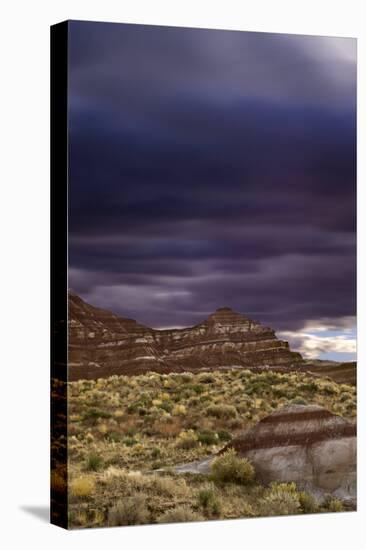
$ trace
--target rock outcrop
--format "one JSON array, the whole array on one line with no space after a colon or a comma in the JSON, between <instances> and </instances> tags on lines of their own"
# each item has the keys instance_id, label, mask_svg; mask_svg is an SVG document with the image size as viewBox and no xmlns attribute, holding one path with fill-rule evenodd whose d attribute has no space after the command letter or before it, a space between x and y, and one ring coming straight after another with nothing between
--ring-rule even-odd
<instances>
[{"instance_id":1,"label":"rock outcrop","mask_svg":"<svg viewBox=\"0 0 366 550\"><path fill-rule=\"evenodd\" d=\"M258 477L264 484L273 481L296 482L299 487L308 491L319 497L330 494L343 499L356 500L356 425L317 405L293 405L281 409L264 418L253 427L236 438L220 452L224 452L228 448L234 448L240 456L248 458L254 466Z\"/></svg>"},{"instance_id":2,"label":"rock outcrop","mask_svg":"<svg viewBox=\"0 0 366 550\"><path fill-rule=\"evenodd\" d=\"M137 374L148 371L164 372L221 368L227 368L235 366L249 368L262 367L289 367L300 363L302 359L300 354L291 351L287 342L277 339L274 331L228 308L220 308L201 323L195 326L182 329L156 330L88 304L79 297L69 293L69 379L106 377L115 374Z\"/></svg>"}]
</instances>

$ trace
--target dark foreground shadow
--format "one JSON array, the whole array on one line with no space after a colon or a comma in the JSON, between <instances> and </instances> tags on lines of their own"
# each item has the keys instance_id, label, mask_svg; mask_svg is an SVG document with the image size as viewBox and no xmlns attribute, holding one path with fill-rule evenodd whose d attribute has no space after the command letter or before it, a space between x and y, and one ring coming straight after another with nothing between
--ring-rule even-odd
<instances>
[{"instance_id":1,"label":"dark foreground shadow","mask_svg":"<svg viewBox=\"0 0 366 550\"><path fill-rule=\"evenodd\" d=\"M49 523L50 519L50 510L49 506L33 506L29 505L31 506L20 506L20 509L25 512L31 515L32 515L42 521L45 522Z\"/></svg>"}]
</instances>

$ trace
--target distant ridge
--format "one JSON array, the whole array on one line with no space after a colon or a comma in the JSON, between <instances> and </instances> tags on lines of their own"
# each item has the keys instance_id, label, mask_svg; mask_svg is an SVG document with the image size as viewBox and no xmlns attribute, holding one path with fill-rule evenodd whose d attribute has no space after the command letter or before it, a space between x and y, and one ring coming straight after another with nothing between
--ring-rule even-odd
<instances>
[{"instance_id":1,"label":"distant ridge","mask_svg":"<svg viewBox=\"0 0 366 550\"><path fill-rule=\"evenodd\" d=\"M93 306L87 303L71 291L68 296L69 304L69 379L96 378L120 374L134 375L149 371L161 372L190 371L235 367L256 368L274 367L290 368L302 362L301 355L290 350L287 342L278 339L272 329L252 320L228 307L219 308L205 320L195 326L181 329L156 330L138 323L134 320L121 317L110 312Z\"/></svg>"}]
</instances>

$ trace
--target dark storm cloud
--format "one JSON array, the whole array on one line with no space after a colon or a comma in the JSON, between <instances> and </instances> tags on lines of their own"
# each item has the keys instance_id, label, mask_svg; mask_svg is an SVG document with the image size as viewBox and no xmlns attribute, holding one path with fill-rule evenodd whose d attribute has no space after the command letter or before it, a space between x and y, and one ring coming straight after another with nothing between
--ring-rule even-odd
<instances>
[{"instance_id":1,"label":"dark storm cloud","mask_svg":"<svg viewBox=\"0 0 366 550\"><path fill-rule=\"evenodd\" d=\"M70 285L89 301L154 326L188 325L199 321L216 308L226 304L277 328L294 330L315 319L328 318L339 320L355 314L355 48L353 40L330 38L71 22L70 30L69 126L70 130L70 216Z\"/></svg>"}]
</instances>

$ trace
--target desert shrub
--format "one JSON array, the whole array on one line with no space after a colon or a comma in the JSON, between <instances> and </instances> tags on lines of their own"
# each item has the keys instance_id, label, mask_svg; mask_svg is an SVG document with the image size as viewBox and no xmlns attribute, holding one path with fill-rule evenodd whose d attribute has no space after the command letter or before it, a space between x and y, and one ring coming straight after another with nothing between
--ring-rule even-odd
<instances>
[{"instance_id":1,"label":"desert shrub","mask_svg":"<svg viewBox=\"0 0 366 550\"><path fill-rule=\"evenodd\" d=\"M120 429L123 433L129 437L133 437L137 432L138 430L134 420L133 419L129 419L129 420L120 425Z\"/></svg>"},{"instance_id":2,"label":"desert shrub","mask_svg":"<svg viewBox=\"0 0 366 550\"><path fill-rule=\"evenodd\" d=\"M315 499L311 494L304 492L299 492L298 496L301 508L304 513L315 513L319 511L319 507L316 500Z\"/></svg>"},{"instance_id":3,"label":"desert shrub","mask_svg":"<svg viewBox=\"0 0 366 550\"><path fill-rule=\"evenodd\" d=\"M198 403L200 404L204 404L208 402L211 402L212 397L211 396L206 394L203 394L199 396Z\"/></svg>"},{"instance_id":4,"label":"desert shrub","mask_svg":"<svg viewBox=\"0 0 366 550\"><path fill-rule=\"evenodd\" d=\"M271 386L265 381L255 381L247 387L245 389L245 393L248 395L267 393L271 391Z\"/></svg>"},{"instance_id":5,"label":"desert shrub","mask_svg":"<svg viewBox=\"0 0 366 550\"><path fill-rule=\"evenodd\" d=\"M325 383L319 384L318 389L319 390L321 390L324 394L329 395L335 395L339 393L339 389L337 385L331 382L327 382L329 383Z\"/></svg>"},{"instance_id":6,"label":"desert shrub","mask_svg":"<svg viewBox=\"0 0 366 550\"><path fill-rule=\"evenodd\" d=\"M191 382L193 378L193 374L189 372L186 372L181 374L180 373L179 377L182 383L187 383Z\"/></svg>"},{"instance_id":7,"label":"desert shrub","mask_svg":"<svg viewBox=\"0 0 366 550\"><path fill-rule=\"evenodd\" d=\"M115 478L126 479L127 474L126 474L125 470L122 469L114 466L113 465L109 465L103 472L100 478L102 482L106 482L107 483Z\"/></svg>"},{"instance_id":8,"label":"desert shrub","mask_svg":"<svg viewBox=\"0 0 366 550\"><path fill-rule=\"evenodd\" d=\"M206 445L212 445L218 442L218 436L215 432L208 430L204 430L199 432L198 431L197 437L198 441L203 444Z\"/></svg>"},{"instance_id":9,"label":"desert shrub","mask_svg":"<svg viewBox=\"0 0 366 550\"><path fill-rule=\"evenodd\" d=\"M198 493L198 503L207 513L216 515L220 513L221 509L221 504L215 493L215 490L213 486L208 486L201 489Z\"/></svg>"},{"instance_id":10,"label":"desert shrub","mask_svg":"<svg viewBox=\"0 0 366 550\"><path fill-rule=\"evenodd\" d=\"M160 457L161 455L161 449L158 447L154 447L151 451L151 457L154 459L156 459Z\"/></svg>"},{"instance_id":11,"label":"desert shrub","mask_svg":"<svg viewBox=\"0 0 366 550\"><path fill-rule=\"evenodd\" d=\"M158 519L158 523L175 523L182 522L201 521L204 519L201 515L194 511L190 507L183 505L181 505L167 511L161 515Z\"/></svg>"},{"instance_id":12,"label":"desert shrub","mask_svg":"<svg viewBox=\"0 0 366 550\"><path fill-rule=\"evenodd\" d=\"M187 402L188 407L190 408L198 406L201 402L201 398L194 396L196 397L191 397Z\"/></svg>"},{"instance_id":13,"label":"desert shrub","mask_svg":"<svg viewBox=\"0 0 366 550\"><path fill-rule=\"evenodd\" d=\"M343 402L350 400L352 400L352 395L348 392L342 392L339 398L340 401Z\"/></svg>"},{"instance_id":14,"label":"desert shrub","mask_svg":"<svg viewBox=\"0 0 366 550\"><path fill-rule=\"evenodd\" d=\"M347 404L344 408L343 413L342 411L341 415L344 416L351 418L355 418L357 416L356 405L353 405Z\"/></svg>"},{"instance_id":15,"label":"desert shrub","mask_svg":"<svg viewBox=\"0 0 366 550\"><path fill-rule=\"evenodd\" d=\"M244 406L243 405L239 405L237 408L238 412L240 413L240 417L246 419L251 419L252 415L252 409L251 405L249 405L244 408Z\"/></svg>"},{"instance_id":16,"label":"desert shrub","mask_svg":"<svg viewBox=\"0 0 366 550\"><path fill-rule=\"evenodd\" d=\"M198 501L201 507L207 508L214 498L215 497L214 488L209 486L204 488L203 488L199 491L198 496Z\"/></svg>"},{"instance_id":17,"label":"desert shrub","mask_svg":"<svg viewBox=\"0 0 366 550\"><path fill-rule=\"evenodd\" d=\"M88 443L92 443L94 441L94 437L92 433L91 432L87 432L85 435L85 441Z\"/></svg>"},{"instance_id":18,"label":"desert shrub","mask_svg":"<svg viewBox=\"0 0 366 550\"><path fill-rule=\"evenodd\" d=\"M139 494L147 494L167 496L172 497L176 495L187 495L188 488L184 479L180 478L177 479L169 477L157 475L147 475L143 474L139 471L127 471L123 469L111 466L101 475L101 481L108 485L116 479L118 479L118 486L122 494L128 496L135 496Z\"/></svg>"},{"instance_id":19,"label":"desert shrub","mask_svg":"<svg viewBox=\"0 0 366 550\"><path fill-rule=\"evenodd\" d=\"M128 437L123 440L124 445L128 446L126 447L131 447L137 443L137 440L132 437Z\"/></svg>"},{"instance_id":20,"label":"desert shrub","mask_svg":"<svg viewBox=\"0 0 366 550\"><path fill-rule=\"evenodd\" d=\"M209 416L212 416L216 418L220 418L227 419L236 417L237 413L236 407L232 405L220 404L214 404L207 407L206 412Z\"/></svg>"},{"instance_id":21,"label":"desert shrub","mask_svg":"<svg viewBox=\"0 0 366 550\"><path fill-rule=\"evenodd\" d=\"M133 445L133 451L132 455L134 456L139 455L142 453L145 453L146 450L143 443L137 441L135 445Z\"/></svg>"},{"instance_id":22,"label":"desert shrub","mask_svg":"<svg viewBox=\"0 0 366 550\"><path fill-rule=\"evenodd\" d=\"M92 380L81 380L79 381L80 387L80 391L86 391L91 390L96 386L100 379L98 381Z\"/></svg>"},{"instance_id":23,"label":"desert shrub","mask_svg":"<svg viewBox=\"0 0 366 550\"><path fill-rule=\"evenodd\" d=\"M112 442L119 442L121 439L121 434L115 431L110 431L112 432L107 433L105 437L107 441Z\"/></svg>"},{"instance_id":24,"label":"desert shrub","mask_svg":"<svg viewBox=\"0 0 366 550\"><path fill-rule=\"evenodd\" d=\"M169 400L164 400L161 405L160 408L167 412L171 412L173 409L173 403Z\"/></svg>"},{"instance_id":25,"label":"desert shrub","mask_svg":"<svg viewBox=\"0 0 366 550\"><path fill-rule=\"evenodd\" d=\"M78 498L84 498L91 496L95 489L95 484L94 480L88 477L81 477L73 480L70 484L70 492L71 496Z\"/></svg>"},{"instance_id":26,"label":"desert shrub","mask_svg":"<svg viewBox=\"0 0 366 550\"><path fill-rule=\"evenodd\" d=\"M201 394L205 391L205 387L201 384L193 384L189 387L197 394Z\"/></svg>"},{"instance_id":27,"label":"desert shrub","mask_svg":"<svg viewBox=\"0 0 366 550\"><path fill-rule=\"evenodd\" d=\"M214 459L211 465L211 477L215 482L224 483L234 483L244 485L252 483L255 476L255 472L253 467L247 459L238 457L234 449L229 449L222 455Z\"/></svg>"},{"instance_id":28,"label":"desert shrub","mask_svg":"<svg viewBox=\"0 0 366 550\"><path fill-rule=\"evenodd\" d=\"M102 410L95 408L90 408L85 412L83 416L83 420L92 420L96 421L100 418L109 418L113 415L112 414Z\"/></svg>"},{"instance_id":29,"label":"desert shrub","mask_svg":"<svg viewBox=\"0 0 366 550\"><path fill-rule=\"evenodd\" d=\"M192 395L192 390L190 386L184 387L183 385L183 388L177 393L176 398L177 398L176 401L179 402L189 399L193 394Z\"/></svg>"},{"instance_id":30,"label":"desert shrub","mask_svg":"<svg viewBox=\"0 0 366 550\"><path fill-rule=\"evenodd\" d=\"M282 386L278 386L273 388L272 389L273 396L279 398L287 397L288 393L288 389Z\"/></svg>"},{"instance_id":31,"label":"desert shrub","mask_svg":"<svg viewBox=\"0 0 366 550\"><path fill-rule=\"evenodd\" d=\"M299 392L300 391L304 391L313 393L317 391L318 388L316 383L314 382L307 382L302 384L301 383L298 387Z\"/></svg>"},{"instance_id":32,"label":"desert shrub","mask_svg":"<svg viewBox=\"0 0 366 550\"><path fill-rule=\"evenodd\" d=\"M299 396L294 397L291 402L292 404L301 405L306 405L308 404L306 400L303 398Z\"/></svg>"},{"instance_id":33,"label":"desert shrub","mask_svg":"<svg viewBox=\"0 0 366 550\"><path fill-rule=\"evenodd\" d=\"M214 383L215 381L215 376L209 373L202 373L198 375L198 380L200 383L207 384Z\"/></svg>"},{"instance_id":34,"label":"desert shrub","mask_svg":"<svg viewBox=\"0 0 366 550\"><path fill-rule=\"evenodd\" d=\"M135 402L137 403L132 403L128 405L127 410L128 414L132 414L137 412L139 408L143 406L140 402Z\"/></svg>"},{"instance_id":35,"label":"desert shrub","mask_svg":"<svg viewBox=\"0 0 366 550\"><path fill-rule=\"evenodd\" d=\"M86 463L86 469L90 471L96 471L100 470L103 466L104 462L102 458L98 454L94 453L93 453L88 456Z\"/></svg>"},{"instance_id":36,"label":"desert shrub","mask_svg":"<svg viewBox=\"0 0 366 550\"><path fill-rule=\"evenodd\" d=\"M263 499L259 503L259 512L261 516L269 516L292 515L301 513L301 506L295 483L273 483L270 487Z\"/></svg>"},{"instance_id":37,"label":"desert shrub","mask_svg":"<svg viewBox=\"0 0 366 550\"><path fill-rule=\"evenodd\" d=\"M344 507L342 502L338 499L334 497L328 497L322 504L322 511L329 512L340 512L344 511Z\"/></svg>"},{"instance_id":38,"label":"desert shrub","mask_svg":"<svg viewBox=\"0 0 366 550\"><path fill-rule=\"evenodd\" d=\"M105 520L105 515L104 511L100 510L95 510L94 513L94 524L100 526L101 526L104 524Z\"/></svg>"},{"instance_id":39,"label":"desert shrub","mask_svg":"<svg viewBox=\"0 0 366 550\"><path fill-rule=\"evenodd\" d=\"M243 384L244 384L249 381L250 381L254 374L251 370L247 369L244 370L239 373L239 378Z\"/></svg>"},{"instance_id":40,"label":"desert shrub","mask_svg":"<svg viewBox=\"0 0 366 550\"><path fill-rule=\"evenodd\" d=\"M74 512L70 512L69 517L69 521L71 525L82 527L86 526L86 525L88 521L88 517L86 511L82 510L78 510Z\"/></svg>"},{"instance_id":41,"label":"desert shrub","mask_svg":"<svg viewBox=\"0 0 366 550\"><path fill-rule=\"evenodd\" d=\"M68 436L74 436L79 435L81 431L80 429L80 425L76 424L69 424L68 429Z\"/></svg>"},{"instance_id":42,"label":"desert shrub","mask_svg":"<svg viewBox=\"0 0 366 550\"><path fill-rule=\"evenodd\" d=\"M104 435L106 435L108 432L108 425L105 423L99 423L97 428L100 433Z\"/></svg>"},{"instance_id":43,"label":"desert shrub","mask_svg":"<svg viewBox=\"0 0 366 550\"><path fill-rule=\"evenodd\" d=\"M150 408L152 404L156 404L152 401L151 397L146 394L142 394L137 401L131 402L127 408L128 413L133 414L131 413L137 413L141 414L141 411L145 411Z\"/></svg>"},{"instance_id":44,"label":"desert shrub","mask_svg":"<svg viewBox=\"0 0 366 550\"><path fill-rule=\"evenodd\" d=\"M175 416L182 416L186 415L186 408L184 405L180 404L176 404L172 409L172 414Z\"/></svg>"},{"instance_id":45,"label":"desert shrub","mask_svg":"<svg viewBox=\"0 0 366 550\"><path fill-rule=\"evenodd\" d=\"M272 372L268 372L266 373L262 373L264 376L266 382L272 386L278 384L282 383L282 381L283 379L281 374Z\"/></svg>"},{"instance_id":46,"label":"desert shrub","mask_svg":"<svg viewBox=\"0 0 366 550\"><path fill-rule=\"evenodd\" d=\"M69 423L72 422L78 422L83 419L82 418L81 415L77 414L70 414L69 417Z\"/></svg>"},{"instance_id":47,"label":"desert shrub","mask_svg":"<svg viewBox=\"0 0 366 550\"><path fill-rule=\"evenodd\" d=\"M176 418L172 419L163 419L159 422L155 422L154 426L154 430L162 436L168 438L172 437L176 437L181 432L182 428L182 424L180 418Z\"/></svg>"},{"instance_id":48,"label":"desert shrub","mask_svg":"<svg viewBox=\"0 0 366 550\"><path fill-rule=\"evenodd\" d=\"M178 448L185 449L190 449L195 447L196 446L198 442L196 434L191 430L187 430L189 431L184 431L180 433L177 439L176 445Z\"/></svg>"},{"instance_id":49,"label":"desert shrub","mask_svg":"<svg viewBox=\"0 0 366 550\"><path fill-rule=\"evenodd\" d=\"M219 430L217 433L219 440L223 442L228 441L229 441L232 439L232 435L229 432L225 430Z\"/></svg>"},{"instance_id":50,"label":"desert shrub","mask_svg":"<svg viewBox=\"0 0 366 550\"><path fill-rule=\"evenodd\" d=\"M151 476L149 483L146 487L150 487L154 494L158 494L164 496L172 498L177 497L187 497L190 490L186 482L183 478L177 478L162 476Z\"/></svg>"},{"instance_id":51,"label":"desert shrub","mask_svg":"<svg viewBox=\"0 0 366 550\"><path fill-rule=\"evenodd\" d=\"M228 419L226 424L227 428L232 429L230 430L235 430L242 427L243 420L239 417L235 417L235 418Z\"/></svg>"},{"instance_id":52,"label":"desert shrub","mask_svg":"<svg viewBox=\"0 0 366 550\"><path fill-rule=\"evenodd\" d=\"M108 526L133 525L139 525L148 523L150 520L150 516L145 499L142 495L136 495L125 498L109 509L108 514Z\"/></svg>"}]
</instances>

